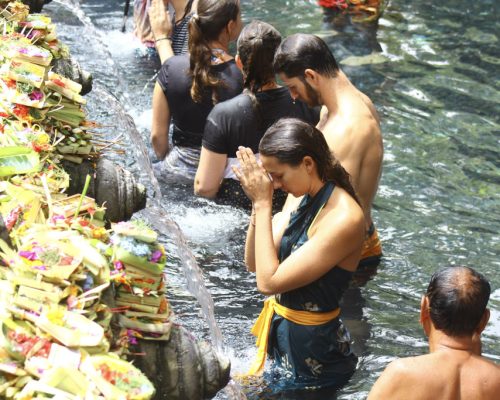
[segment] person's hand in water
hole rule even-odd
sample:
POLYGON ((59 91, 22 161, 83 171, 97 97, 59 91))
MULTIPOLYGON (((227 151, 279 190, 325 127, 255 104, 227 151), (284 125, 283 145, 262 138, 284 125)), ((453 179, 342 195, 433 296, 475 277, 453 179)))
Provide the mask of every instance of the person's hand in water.
POLYGON ((166 8, 165 0, 152 0, 150 6, 148 10, 148 14, 150 22, 151 30, 155 38, 155 41, 165 38, 169 38, 171 36, 172 28, 172 22, 170 14, 166 8))
POLYGON ((236 153, 240 166, 240 167, 232 166, 233 171, 240 181, 243 189, 253 204, 260 202, 265 202, 272 203, 273 189, 273 184, 267 172, 257 160, 252 150, 248 148, 240 146, 236 153))

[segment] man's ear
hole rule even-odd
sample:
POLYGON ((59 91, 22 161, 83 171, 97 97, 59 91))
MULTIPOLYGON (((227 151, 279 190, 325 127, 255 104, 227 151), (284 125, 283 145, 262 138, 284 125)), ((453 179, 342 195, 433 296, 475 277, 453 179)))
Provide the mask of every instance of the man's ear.
POLYGON ((490 310, 487 308, 486 308, 476 329, 477 334, 480 335, 483 331, 485 328, 490 318, 490 310))
POLYGON ((426 335, 428 335, 430 331, 430 325, 431 321, 430 318, 429 301, 427 297, 426 296, 422 296, 420 308, 420 321, 419 321, 423 328, 426 335))
POLYGON ((304 77, 305 79, 310 85, 318 87, 319 86, 319 82, 320 76, 315 70, 307 68, 304 72, 304 77))
POLYGON ((236 54, 235 57, 235 62, 237 67, 242 71, 243 71, 243 65, 240 57, 239 54, 236 54))

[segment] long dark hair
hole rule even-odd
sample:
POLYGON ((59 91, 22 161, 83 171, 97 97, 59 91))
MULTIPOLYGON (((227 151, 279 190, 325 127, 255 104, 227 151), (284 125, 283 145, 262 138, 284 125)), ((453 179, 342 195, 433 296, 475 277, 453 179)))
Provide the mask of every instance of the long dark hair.
POLYGON ((333 156, 323 135, 318 129, 307 123, 295 118, 282 118, 273 124, 266 132, 262 138, 259 145, 259 153, 264 156, 270 157, 274 157, 281 163, 297 166, 302 162, 305 156, 310 156, 316 163, 318 175, 323 182, 332 181, 351 195, 360 206, 361 204, 351 183, 349 174, 333 156))
POLYGON ((220 34, 230 21, 235 21, 238 17, 240 11, 239 0, 199 0, 197 7, 197 12, 191 19, 189 23, 189 40, 190 66, 190 74, 192 78, 191 95, 192 99, 196 102, 201 102, 204 94, 207 89, 212 89, 214 102, 216 102, 216 96, 215 89, 221 84, 220 80, 211 73, 211 59, 212 53, 208 43, 218 38, 220 34))
POLYGON ((310 34, 297 33, 288 37, 282 42, 275 55, 274 62, 274 69, 276 73, 284 73, 288 78, 299 77, 303 77, 306 69, 311 69, 326 77, 335 77, 338 73, 339 67, 334 57, 326 43, 320 37, 310 34))

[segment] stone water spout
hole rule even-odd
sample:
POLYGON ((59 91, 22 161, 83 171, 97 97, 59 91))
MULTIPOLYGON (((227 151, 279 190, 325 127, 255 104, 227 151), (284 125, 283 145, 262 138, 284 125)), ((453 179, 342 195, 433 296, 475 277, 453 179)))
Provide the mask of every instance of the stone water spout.
POLYGON ((40 13, 44 5, 51 2, 53 0, 22 0, 23 3, 29 6, 30 10, 30 13, 40 13))
POLYGON ((100 158, 96 164, 85 160, 82 164, 77 164, 67 161, 63 161, 63 167, 70 176, 70 184, 67 191, 69 195, 82 192, 87 174, 91 176, 91 181, 88 190, 87 195, 95 199, 99 205, 105 205, 106 209, 106 217, 109 221, 114 222, 129 220, 134 213, 144 208, 146 204, 146 191, 143 185, 136 182, 132 174, 123 168, 114 164, 110 161, 104 158, 100 158))
POLYGON ((200 400, 213 398, 217 392, 228 384, 230 377, 230 360, 218 352, 209 343, 202 341, 198 341, 181 325, 173 324, 170 333, 169 341, 156 341, 138 340, 138 344, 130 350, 140 355, 132 356, 134 363, 150 380, 156 388, 156 395, 153 400, 167 399, 172 400, 200 400))
POLYGON ((80 92, 81 95, 84 95, 88 93, 92 90, 92 86, 93 78, 91 74, 81 69, 80 65, 72 58, 61 58, 56 60, 53 64, 52 71, 59 74, 64 76, 72 80, 81 84, 82 88, 80 92))

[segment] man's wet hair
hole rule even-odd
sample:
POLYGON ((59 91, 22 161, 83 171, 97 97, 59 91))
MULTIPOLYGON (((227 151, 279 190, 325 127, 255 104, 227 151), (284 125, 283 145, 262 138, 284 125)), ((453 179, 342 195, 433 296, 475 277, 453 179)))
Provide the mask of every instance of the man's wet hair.
POLYGON ((325 42, 320 38, 311 34, 298 33, 287 37, 281 44, 276 52, 273 65, 275 73, 283 73, 289 78, 297 77, 302 78, 306 69, 311 69, 326 77, 335 77, 339 71, 339 67, 332 53, 325 42))
POLYGON ((462 266, 448 267, 440 270, 432 275, 426 294, 429 301, 430 317, 436 329, 443 331, 447 335, 456 337, 471 336, 477 328, 484 313, 489 299, 491 289, 489 283, 483 275, 468 267, 462 266))

